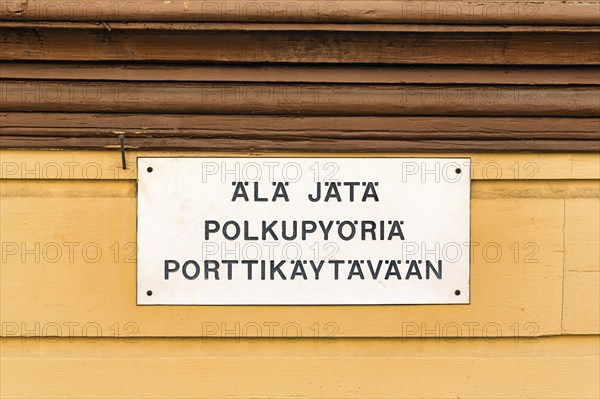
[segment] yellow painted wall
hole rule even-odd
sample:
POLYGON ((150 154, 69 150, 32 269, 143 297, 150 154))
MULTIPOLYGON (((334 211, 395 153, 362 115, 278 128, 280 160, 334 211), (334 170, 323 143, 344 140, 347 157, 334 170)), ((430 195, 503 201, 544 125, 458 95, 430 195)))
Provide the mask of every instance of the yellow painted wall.
MULTIPOLYGON (((135 297, 136 186, 135 151, 128 151, 129 170, 120 170, 120 153, 116 151, 1 151, 0 222, 1 226, 0 315, 2 324, 0 396, 5 397, 41 398, 58 397, 95 398, 103 397, 186 398, 242 397, 481 398, 596 398, 600 396, 600 242, 600 160, 596 154, 425 154, 421 156, 471 156, 473 165, 471 212, 472 250, 471 305, 375 306, 255 306, 137 307, 135 297)), ((146 152, 142 155, 171 155, 159 152, 146 152)), ((205 153, 176 153, 183 157, 205 153)))

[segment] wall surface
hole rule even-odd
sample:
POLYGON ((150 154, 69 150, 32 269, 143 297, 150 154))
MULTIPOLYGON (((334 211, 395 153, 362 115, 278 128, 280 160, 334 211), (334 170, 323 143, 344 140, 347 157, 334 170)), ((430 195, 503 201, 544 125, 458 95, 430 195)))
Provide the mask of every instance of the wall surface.
POLYGON ((400 398, 600 398, 600 98, 599 3, 529 2, 290 1, 257 3, 173 1, 87 2, 31 0, 2 2, 0 12, 0 252, 0 396, 4 398, 242 398, 247 397, 400 398), (471 303, 467 305, 346 306, 136 306, 136 157, 141 156, 418 156, 471 158, 471 303), (123 135, 127 169, 122 168, 119 135, 123 135))

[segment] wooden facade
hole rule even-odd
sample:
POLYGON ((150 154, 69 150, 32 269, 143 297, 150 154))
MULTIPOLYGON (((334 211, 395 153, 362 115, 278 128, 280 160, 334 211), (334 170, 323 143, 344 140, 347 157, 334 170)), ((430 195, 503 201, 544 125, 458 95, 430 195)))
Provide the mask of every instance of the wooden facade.
POLYGON ((285 1, 279 2, 121 1, 3 0, 0 9, 0 188, 1 247, 0 292, 1 343, 0 396, 8 398, 208 398, 227 397, 418 398, 597 398, 600 394, 600 139, 600 2, 524 1, 285 1), (136 306, 136 156, 215 156, 463 156, 472 158, 471 234, 471 305, 356 306, 136 306), (125 148, 126 169, 121 168, 121 141, 125 148))

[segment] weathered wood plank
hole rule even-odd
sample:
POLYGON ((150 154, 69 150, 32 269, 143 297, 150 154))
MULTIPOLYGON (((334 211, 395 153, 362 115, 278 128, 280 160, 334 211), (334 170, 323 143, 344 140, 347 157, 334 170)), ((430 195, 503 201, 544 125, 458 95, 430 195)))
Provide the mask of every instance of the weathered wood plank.
POLYGON ((492 116, 600 116, 600 97, 596 86, 572 86, 438 85, 417 85, 273 84, 259 83, 108 82, 29 81, 5 80, 0 82, 0 91, 3 95, 1 109, 5 111, 39 111, 63 112, 67 109, 72 112, 236 114, 307 115, 431 115, 492 116))
POLYGON ((108 0, 97 0, 92 3, 81 3, 64 0, 30 0, 26 2, 18 0, 4 0, 0 13, 0 18, 8 20, 73 21, 182 21, 254 23, 258 22, 353 23, 388 23, 497 24, 567 24, 598 25, 598 19, 593 17, 599 13, 600 6, 597 0, 574 4, 557 1, 542 1, 534 3, 522 0, 508 1, 457 1, 444 0, 433 3, 424 1, 306 1, 302 0, 271 3, 258 2, 246 4, 229 0, 213 2, 187 2, 175 1, 159 3, 147 0, 132 2, 116 2, 108 0))
MULTIPOLYGON (((74 151, 70 150, 50 151, 1 150, 0 178, 10 180, 38 179, 61 180, 129 180, 133 181, 137 180, 136 158, 140 156, 192 156, 205 157, 214 156, 214 153, 194 151, 179 152, 157 151, 139 151, 126 149, 127 169, 123 171, 118 142, 115 142, 114 148, 109 151, 74 151)), ((473 180, 531 180, 600 179, 600 160, 596 154, 571 154, 559 153, 555 154, 487 153, 470 153, 466 152, 444 153, 426 152, 418 155, 425 157, 471 157, 471 175, 473 180)), ((409 153, 351 153, 331 152, 325 153, 303 152, 255 152, 241 151, 235 152, 230 150, 219 153, 219 156, 269 156, 292 157, 296 156, 331 157, 361 157, 365 156, 382 157, 408 157, 416 155, 409 153)))
POLYGON ((261 31, 284 32, 312 31, 317 32, 353 32, 436 33, 443 32, 450 33, 600 33, 600 25, 514 25, 490 24, 399 24, 379 23, 365 24, 343 23, 263 23, 221 22, 110 22, 88 21, 84 22, 60 21, 14 21, 0 20, 0 28, 13 29, 40 29, 73 30, 77 29, 99 31, 169 31, 221 31, 254 32, 261 31))
MULTIPOLYGON (((114 324, 136 323, 140 336, 179 336, 224 335, 227 328, 246 328, 254 323, 299 324, 303 335, 311 336, 314 323, 327 324, 341 336, 420 336, 432 329, 443 335, 483 336, 498 328, 502 336, 512 336, 512 329, 520 328, 519 335, 552 335, 561 333, 564 207, 562 198, 513 198, 514 192, 523 188, 506 186, 507 195, 499 196, 497 186, 493 198, 482 198, 478 194, 472 201, 472 239, 471 304, 447 306, 343 306, 301 306, 267 307, 255 306, 205 307, 173 306, 141 307, 135 306, 135 227, 136 213, 135 184, 122 182, 77 181, 39 182, 27 181, 2 181, 1 199, 3 254, 4 258, 0 295, 1 316, 5 326, 17 326, 20 332, 53 322, 98 323, 104 335, 112 334, 109 327, 114 324)), ((480 191, 475 184, 474 192, 480 191)))
POLYGON ((597 65, 600 60, 597 32, 480 32, 452 32, 445 26, 435 32, 421 32, 357 31, 353 24, 346 30, 333 30, 336 26, 299 26, 293 31, 288 25, 277 30, 267 25, 260 30, 247 24, 232 30, 226 26, 209 27, 202 25, 185 27, 175 30, 168 24, 169 30, 161 30, 160 26, 151 28, 133 24, 109 27, 101 25, 71 25, 61 28, 41 24, 20 26, 0 22, 1 47, 0 60, 94 61, 155 61, 172 62, 181 61, 311 63, 443 64, 518 65, 597 65))
POLYGON ((309 66, 287 65, 264 65, 254 66, 232 65, 181 65, 158 64, 151 65, 135 64, 44 63, 18 62, 5 61, 0 70, 0 78, 7 79, 50 80, 81 80, 162 81, 167 77, 169 81, 272 82, 286 83, 293 82, 349 83, 428 84, 488 84, 589 85, 600 83, 600 69, 596 67, 579 67, 575 66, 553 67, 508 67, 500 66, 494 67, 415 65, 411 66, 369 65, 315 65, 309 66))
POLYGON ((191 398, 222 398, 270 397, 287 398, 306 396, 325 398, 418 398, 546 398, 597 397, 600 388, 597 376, 599 372, 598 337, 557 337, 527 341, 506 339, 489 342, 483 339, 451 341, 385 339, 381 340, 364 340, 342 339, 335 342, 315 342, 310 339, 294 341, 264 339, 257 342, 186 339, 140 339, 135 343, 116 342, 106 339, 91 343, 84 340, 63 339, 56 342, 10 339, 3 343, 3 356, 0 370, 3 382, 1 392, 3 397, 47 398, 50 391, 57 397, 72 396, 80 398, 114 398, 131 397, 158 398, 172 397, 191 398))
POLYGON ((319 138, 367 139, 593 139, 598 137, 600 126, 600 118, 526 117, 477 117, 361 116, 300 116, 230 115, 151 114, 114 114, 18 112, 0 112, 0 136, 108 137, 114 140, 118 134, 124 134, 128 137, 244 138, 249 139, 267 138, 284 140, 319 138))

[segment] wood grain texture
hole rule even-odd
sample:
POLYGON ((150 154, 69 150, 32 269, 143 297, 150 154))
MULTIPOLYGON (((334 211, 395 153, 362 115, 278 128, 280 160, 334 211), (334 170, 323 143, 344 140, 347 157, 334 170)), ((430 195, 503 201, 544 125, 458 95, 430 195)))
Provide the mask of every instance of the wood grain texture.
POLYGON ((600 122, 598 118, 529 117, 479 117, 361 116, 332 117, 328 116, 242 115, 140 114, 107 114, 36 112, 0 112, 0 148, 73 149, 101 149, 114 147, 118 142, 118 134, 125 134, 125 144, 128 149, 158 150, 267 151, 330 151, 332 147, 340 151, 388 153, 402 151, 489 151, 597 152, 600 148, 597 138, 600 122))
MULTIPOLYGON (((556 198, 537 185, 529 189, 539 193, 532 198, 514 193, 527 191, 527 182, 508 182, 500 188, 484 182, 474 183, 472 205, 472 235, 471 304, 451 306, 277 306, 273 307, 251 306, 176 306, 136 307, 135 302, 135 227, 136 213, 135 184, 116 181, 16 181, 2 181, 1 199, 3 254, 1 312, 4 325, 31 328, 50 323, 97 323, 105 336, 113 333, 109 327, 114 324, 136 323, 140 336, 221 336, 231 329, 250 335, 248 326, 276 323, 280 326, 298 325, 303 336, 313 336, 312 325, 326 325, 339 336, 420 336, 433 329, 439 335, 484 336, 496 328, 502 336, 512 336, 512 329, 518 327, 522 336, 560 334, 563 297, 564 196, 600 196, 598 191, 555 189, 556 198)), ((580 332, 576 323, 572 323, 574 333, 580 332)))
POLYGON ((179 22, 175 21, 159 22, 123 22, 75 21, 16 21, 0 20, 0 27, 10 29, 53 29, 106 31, 110 32, 114 30, 125 31, 200 31, 223 32, 227 31, 246 32, 270 31, 275 32, 299 32, 303 31, 326 32, 351 32, 438 33, 442 32, 451 33, 600 33, 600 25, 517 25, 487 24, 439 24, 435 23, 419 24, 397 24, 381 23, 365 24, 343 23, 282 23, 275 21, 268 23, 218 22, 179 22))
POLYGON ((600 116, 600 99, 596 86, 562 86, 442 85, 385 85, 233 83, 135 82, 88 82, 3 80, 0 84, 0 91, 3 95, 1 107, 2 111, 14 111, 61 112, 67 109, 71 112, 140 113, 290 115, 451 115, 474 116, 558 116, 587 117, 600 116))
POLYGON ((325 398, 449 398, 522 398, 557 399, 597 397, 600 389, 597 377, 599 371, 598 337, 555 337, 530 341, 498 340, 490 343, 482 339, 450 341, 385 339, 354 340, 342 338, 336 342, 315 342, 309 339, 292 342, 267 339, 255 342, 190 339, 140 339, 133 343, 105 339, 95 342, 63 339, 56 342, 10 339, 3 342, 1 370, 3 398, 47 398, 49 393, 54 397, 75 396, 81 398, 164 398, 168 397, 195 398, 222 398, 268 397, 287 398, 305 396, 325 398))
POLYGON ((273 26, 264 26, 262 30, 247 24, 234 29, 229 26, 183 26, 176 30, 170 24, 168 30, 149 26, 130 24, 106 27, 98 24, 68 25, 61 27, 53 25, 24 25, 0 23, 1 46, 0 60, 89 61, 235 62, 302 63, 432 64, 529 65, 597 65, 600 60, 600 50, 597 46, 598 32, 449 32, 447 27, 433 32, 406 32, 357 30, 351 26, 346 30, 335 30, 337 26, 298 26, 296 31, 285 25, 276 30, 273 26))
POLYGON ((158 64, 147 65, 141 64, 79 63, 75 62, 66 64, 54 63, 16 62, 4 61, 0 70, 0 78, 5 79, 38 80, 85 80, 150 81, 167 80, 171 81, 262 82, 346 83, 427 84, 498 84, 521 85, 529 84, 544 85, 592 85, 600 83, 600 68, 593 66, 532 67, 506 66, 487 67, 469 66, 410 65, 313 65, 309 66, 289 65, 258 65, 254 66, 229 64, 216 65, 158 64))
POLYGON ((73 2, 66 0, 51 1, 47 0, 4 0, 0 13, 0 18, 8 20, 75 21, 185 21, 254 23, 258 22, 351 23, 392 23, 497 24, 508 25, 533 24, 598 25, 598 20, 593 16, 598 14, 600 6, 596 0, 583 3, 567 3, 559 1, 546 1, 532 2, 519 0, 511 1, 488 1, 484 2, 443 0, 434 3, 423 1, 306 1, 302 0, 267 3, 254 2, 247 4, 229 0, 210 2, 187 2, 178 0, 160 3, 147 0, 132 2, 116 2, 108 0, 97 0, 92 4, 73 2))
POLYGON ((118 114, 39 112, 0 112, 0 135, 7 136, 101 137, 115 140, 118 134, 125 134, 127 138, 144 138, 157 137, 271 139, 288 140, 317 138, 372 139, 580 139, 597 139, 600 123, 600 118, 554 117, 434 117, 412 116, 304 116, 152 114, 118 114))
POLYGON ((554 117, 436 117, 408 116, 309 116, 221 115, 159 114, 112 114, 45 112, 0 112, 0 135, 5 136, 30 136, 103 137, 115 139, 118 134, 141 138, 151 137, 224 138, 267 138, 284 140, 317 138, 376 139, 520 139, 597 139, 600 123, 600 118, 554 117))

